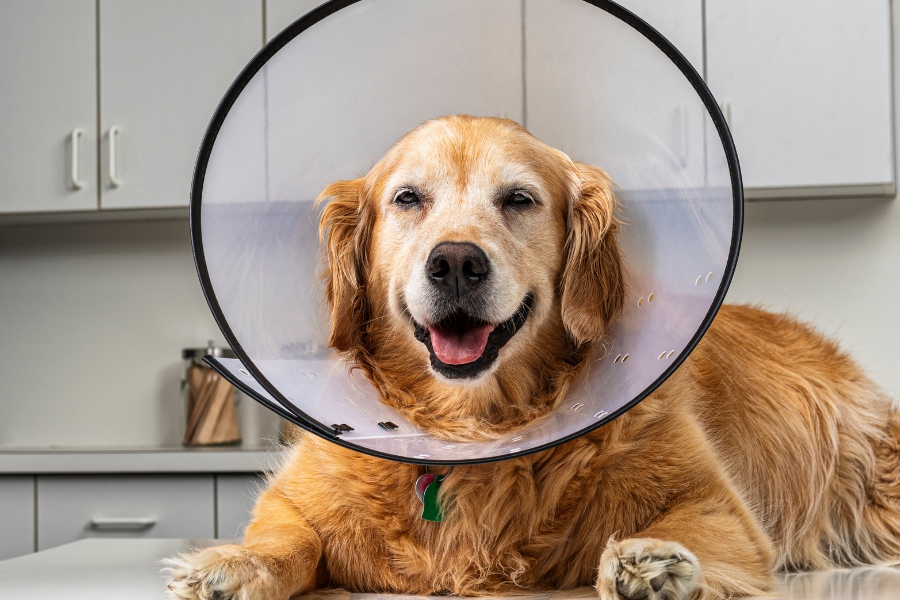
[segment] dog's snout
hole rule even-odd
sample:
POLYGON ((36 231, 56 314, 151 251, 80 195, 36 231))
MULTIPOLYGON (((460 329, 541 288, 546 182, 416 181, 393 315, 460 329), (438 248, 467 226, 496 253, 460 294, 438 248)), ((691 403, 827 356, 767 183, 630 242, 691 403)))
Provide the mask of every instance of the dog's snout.
POLYGON ((443 242, 433 248, 426 262, 426 270, 429 278, 442 292, 457 298, 464 296, 479 284, 488 276, 490 269, 488 258, 480 248, 473 243, 443 242))

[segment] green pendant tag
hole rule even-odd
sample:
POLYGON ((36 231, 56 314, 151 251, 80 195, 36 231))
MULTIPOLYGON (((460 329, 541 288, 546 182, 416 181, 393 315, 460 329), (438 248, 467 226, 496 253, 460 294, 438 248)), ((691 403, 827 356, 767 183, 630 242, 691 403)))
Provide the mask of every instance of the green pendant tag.
POLYGON ((425 489, 423 499, 423 511, 421 517, 424 520, 435 522, 443 522, 443 516, 438 499, 438 491, 444 476, 438 475, 434 479, 425 489))

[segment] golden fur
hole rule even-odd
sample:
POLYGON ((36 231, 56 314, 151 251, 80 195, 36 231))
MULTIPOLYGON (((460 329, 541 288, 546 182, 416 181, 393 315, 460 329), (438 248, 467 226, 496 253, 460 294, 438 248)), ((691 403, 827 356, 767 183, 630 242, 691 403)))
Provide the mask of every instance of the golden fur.
MULTIPOLYGON (((420 520, 421 506, 411 489, 422 468, 362 455, 308 434, 299 434, 289 459, 260 498, 242 544, 211 548, 170 560, 171 590, 181 598, 287 598, 325 585, 372 592, 481 595, 595 585, 600 598, 709 598, 765 592, 774 569, 812 569, 900 560, 900 415, 843 352, 808 327, 786 317, 743 306, 723 306, 706 336, 679 370, 650 397, 608 425, 551 450, 494 463, 456 467, 440 490, 446 520, 439 524, 420 520)), ((330 343, 365 370, 386 401, 433 434, 454 440, 496 437, 551 410, 620 309, 626 293, 616 234, 615 202, 608 177, 598 168, 575 163, 507 120, 448 117, 427 123, 406 136, 364 178, 330 184, 321 225, 328 266, 324 279, 332 314, 330 343), (507 288, 534 292, 531 315, 485 376, 458 383, 438 376, 429 367, 427 350, 413 337, 410 320, 417 316, 415 274, 427 249, 444 240, 470 240, 489 248, 507 288), (515 214, 490 199, 490 191, 511 178, 527 181, 541 202, 515 214), (399 182, 415 179, 428 199, 414 210, 400 210, 391 203, 399 182)), ((515 296, 490 308, 509 311, 515 296)))

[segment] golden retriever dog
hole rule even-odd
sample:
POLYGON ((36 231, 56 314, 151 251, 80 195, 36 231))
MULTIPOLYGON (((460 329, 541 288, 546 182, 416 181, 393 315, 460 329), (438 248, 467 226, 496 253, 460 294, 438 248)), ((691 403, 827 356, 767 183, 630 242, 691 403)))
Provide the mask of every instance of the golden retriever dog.
MULTIPOLYGON (((900 558, 900 414, 837 346, 797 321, 744 306, 724 306, 698 347, 672 377, 647 399, 609 424, 553 449, 492 463, 456 467, 439 489, 444 522, 425 521, 412 486, 425 469, 356 453, 310 434, 298 434, 291 456, 260 497, 242 543, 205 549, 169 560, 170 590, 179 598, 286 599, 324 586, 354 591, 475 596, 593 586, 602 600, 713 598, 757 594, 770 589, 773 571, 892 562, 900 558)), ((448 440, 489 439, 546 415, 563 399, 566 389, 626 302, 616 202, 609 177, 600 168, 574 162, 509 120, 454 116, 429 121, 404 136, 362 179, 332 183, 321 193, 326 295, 331 311, 330 344, 363 370, 388 403, 425 431, 448 440)))

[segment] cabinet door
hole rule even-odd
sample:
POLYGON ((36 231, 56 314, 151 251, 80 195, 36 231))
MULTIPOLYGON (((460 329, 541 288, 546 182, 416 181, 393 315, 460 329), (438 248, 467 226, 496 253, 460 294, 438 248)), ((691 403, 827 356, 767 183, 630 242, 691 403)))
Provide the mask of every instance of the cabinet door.
POLYGON ((0 476, 0 561, 9 558, 33 552, 35 548, 35 498, 34 494, 35 480, 33 476, 0 476))
MULTIPOLYGON (((542 141, 567 153, 572 159, 594 164, 607 170, 624 193, 656 193, 671 180, 670 174, 678 172, 685 186, 705 187, 706 155, 701 141, 706 134, 706 116, 697 102, 688 107, 673 100, 689 85, 676 66, 642 35, 613 16, 581 0, 527 1, 525 11, 527 128, 542 141), (666 85, 682 85, 674 94, 666 94, 666 85), (608 118, 618 114, 624 118, 608 118), (643 154, 635 150, 647 148, 643 154)), ((648 0, 623 3, 680 46, 683 54, 702 63, 702 37, 693 38, 688 32, 702 32, 701 0, 676 0, 672 8, 654 7, 648 0)))
POLYGON ((214 502, 214 476, 37 476, 37 526, 38 549, 42 550, 86 537, 129 538, 147 537, 198 538, 213 538, 215 533, 214 502))
POLYGON ((323 3, 323 0, 267 0, 266 9, 266 32, 267 42, 296 20, 323 3))
POLYGON ((656 0, 619 0, 618 3, 638 16, 652 26, 671 42, 689 61, 701 75, 704 71, 703 48, 703 15, 702 0, 667 0, 663 2, 656 0))
POLYGON ((135 2, 131 0, 100 0, 100 90, 102 150, 101 155, 101 209, 122 208, 184 206, 188 204, 194 163, 207 125, 219 101, 232 81, 260 48, 262 41, 262 6, 259 0, 155 0, 151 2, 135 2))
MULTIPOLYGON (((703 73, 703 39, 702 0, 667 0, 663 2, 656 0, 619 0, 618 4, 633 12, 654 27, 684 54, 698 72, 703 73)), ((323 3, 323 0, 267 0, 266 29, 267 41, 271 39, 295 20, 323 3)))
POLYGON ((0 164, 0 213, 89 210, 97 208, 96 159, 97 114, 96 37, 96 12, 94 0, 4 0, 0 5, 0 164))
MULTIPOLYGON (((267 190, 271 201, 314 200, 327 183, 367 172, 401 136, 426 120, 448 114, 506 117, 521 122, 523 105, 521 0, 428 0, 392 0, 388 2, 365 0, 326 18, 286 45, 266 66, 267 134, 270 171, 267 190)), ((267 0, 268 30, 272 36, 313 7, 314 3, 295 0, 267 0)))
POLYGON ((709 85, 724 109, 733 133, 749 198, 756 197, 892 194, 894 185, 891 85, 891 25, 889 0, 707 0, 707 72, 709 85))
POLYGON ((236 475, 216 475, 216 497, 217 507, 216 516, 217 520, 216 537, 222 539, 241 540, 246 526, 249 522, 257 498, 266 485, 265 477, 257 475, 234 474, 236 475))

